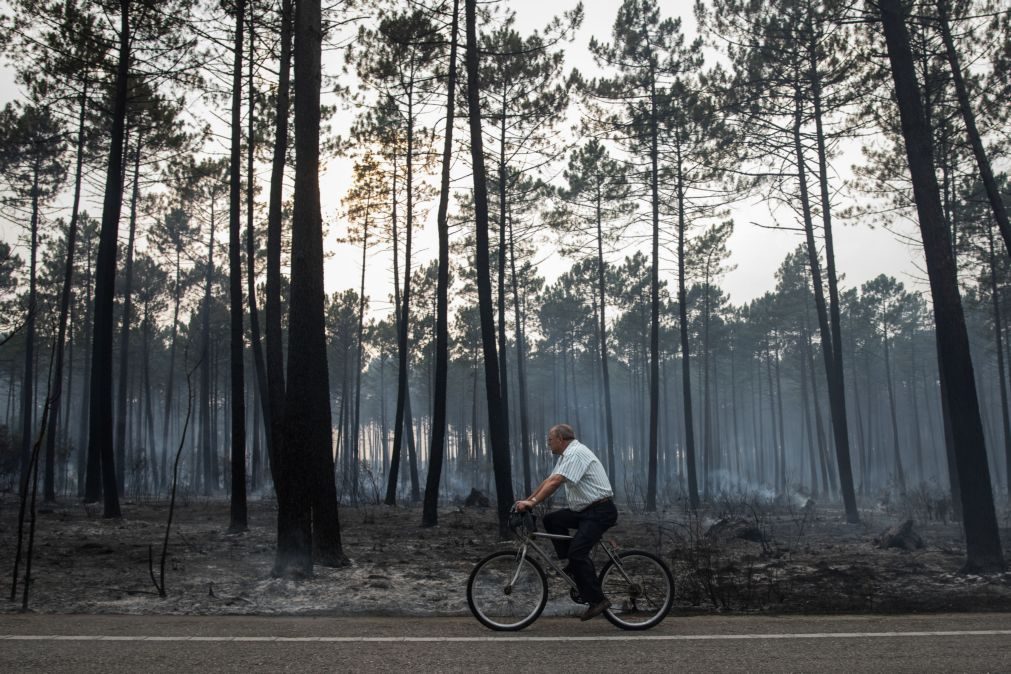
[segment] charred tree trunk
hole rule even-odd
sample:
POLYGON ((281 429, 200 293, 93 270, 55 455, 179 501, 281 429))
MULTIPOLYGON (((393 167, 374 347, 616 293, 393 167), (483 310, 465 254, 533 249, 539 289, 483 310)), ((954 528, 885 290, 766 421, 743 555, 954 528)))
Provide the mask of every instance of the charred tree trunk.
POLYGON ((991 295, 994 325, 995 348, 997 356, 1002 425, 1005 459, 1005 488, 1008 494, 1008 498, 1011 499, 1011 419, 1009 419, 1008 398, 1003 339, 1003 325, 1001 316, 994 241, 992 227, 988 227, 988 244, 990 275, 991 295))
POLYGON ((127 435, 126 431, 127 417, 130 324, 132 319, 132 297, 133 263, 138 201, 139 197, 139 175, 140 159, 143 146, 143 130, 138 130, 135 151, 133 173, 133 183, 131 200, 123 295, 123 312, 120 336, 119 381, 117 392, 117 410, 115 426, 116 468, 117 485, 121 493, 125 493, 125 479, 127 435))
POLYGON ((39 162, 35 161, 33 184, 31 192, 30 257, 28 312, 25 328, 25 344, 24 377, 22 387, 21 467, 20 496, 24 499, 28 493, 30 476, 32 472, 32 444, 34 440, 34 420, 35 346, 37 303, 37 271, 39 215, 39 162))
POLYGON ((935 174, 929 132, 923 112, 905 21, 905 14, 899 0, 881 0, 879 5, 898 104, 908 163, 912 177, 914 193, 933 301, 936 332, 941 353, 942 385, 948 389, 948 401, 961 497, 967 556, 965 570, 1003 570, 1004 562, 999 537, 968 337, 948 234, 941 207, 939 192, 935 174))
POLYGON ((439 206, 437 214, 439 259, 437 286, 436 346, 435 383, 429 462, 422 518, 422 526, 435 526, 438 522, 438 497, 445 450, 449 348, 448 317, 449 255, 448 203, 449 199, 453 127, 457 78, 456 66, 459 0, 454 0, 450 41, 449 69, 447 83, 446 126, 443 151, 439 206))
POLYGON ((837 366, 835 348, 841 349, 841 344, 834 344, 824 294, 817 248, 814 238, 810 199, 808 192, 805 158, 801 141, 802 108, 800 88, 797 84, 795 96, 795 113, 793 127, 793 136, 797 173, 809 261, 811 273, 829 392, 831 414, 840 484, 848 523, 859 523, 859 518, 853 485, 845 407, 844 389, 837 366))
MULTIPOLYGON (((652 218, 652 233, 650 297, 651 322, 650 327, 649 431, 647 484, 645 508, 646 512, 656 512, 658 434, 659 412, 659 202, 658 147, 658 121, 655 64, 651 60, 649 76, 650 88, 650 153, 651 171, 650 175, 652 218)), ((679 206, 683 206, 679 184, 679 206)), ((679 217, 683 216, 683 209, 679 208, 679 217)))
MULTIPOLYGON (((54 385, 51 395, 54 405, 49 418, 49 424, 46 437, 44 488, 44 500, 48 502, 55 501, 55 442, 60 419, 60 401, 62 394, 63 367, 66 342, 66 334, 70 304, 81 193, 85 135, 85 122, 88 98, 89 81, 85 78, 82 91, 78 127, 74 192, 66 242, 67 256, 60 298, 60 311, 56 349, 56 358, 53 381, 54 385)), ((69 404, 66 409, 64 426, 69 426, 69 404)), ((71 388, 68 382, 68 401, 72 396, 71 388)))
MULTIPOLYGON (((241 133, 242 70, 245 10, 245 0, 235 0, 235 18, 232 91, 229 205, 229 266, 230 342, 231 482, 229 531, 235 533, 245 531, 247 527, 246 480, 246 439, 242 280, 241 257, 241 133)), ((247 264, 252 265, 251 257, 247 264)))
MULTIPOLYGON (((264 358, 255 281, 256 277, 256 254, 254 208, 254 186, 255 180, 254 161, 256 145, 255 120, 255 110, 256 92, 254 88, 255 22, 253 3, 249 0, 248 10, 249 20, 249 58, 247 80, 248 91, 247 150, 246 216, 247 222, 246 236, 247 288, 251 343, 255 372, 257 392, 254 403, 259 401, 269 456, 272 439, 272 430, 266 369, 264 358)), ((256 464, 253 469, 252 475, 254 489, 261 475, 256 464)), ((254 416, 253 438, 259 439, 259 431, 254 416)), ((258 442, 254 451, 254 463, 259 461, 258 442)))
POLYGON ((696 462, 690 363, 690 353, 688 333, 685 251, 686 223, 684 212, 684 202, 683 185, 680 179, 681 172, 679 169, 677 190, 679 207, 678 212, 678 288, 679 326, 681 346, 683 404, 685 428, 685 449, 689 504, 692 509, 698 509, 699 503, 696 462))
POLYGON ((599 179, 595 196, 595 207, 597 238, 597 278, 600 316, 599 321, 600 348, 605 414, 608 470, 607 474, 614 480, 615 472, 613 411, 610 378, 608 363, 608 350, 606 316, 606 298, 605 265, 603 254, 602 211, 602 198, 599 179))
POLYGON ((951 32, 949 18, 949 0, 937 0, 938 18, 947 58, 950 68, 960 110, 968 137, 993 214, 1005 243, 1007 252, 1011 254, 1011 226, 1005 204, 1001 195, 988 157, 978 129, 951 32))
POLYGON ((889 406, 892 431, 893 453, 893 463, 900 495, 904 497, 906 493, 906 484, 904 470, 901 459, 898 430, 897 414, 893 380, 891 370, 891 362, 888 335, 886 330, 883 336, 883 344, 886 378, 889 397, 889 406))
MULTIPOLYGON (((105 186, 102 223, 96 271, 94 328, 90 384, 89 435, 89 454, 100 459, 102 480, 101 485, 104 495, 104 518, 117 518, 121 516, 113 453, 112 356, 117 237, 123 194, 123 171, 125 126, 127 103, 127 84, 130 55, 129 0, 120 0, 119 49, 112 121, 110 135, 111 139, 105 186)), ((97 500, 99 486, 96 482, 86 490, 86 500, 97 500)))
MULTIPOLYGON (((265 302, 265 349, 269 416, 268 456, 270 460, 272 475, 277 479, 275 461, 283 452, 283 420, 285 389, 281 294, 281 262, 283 189, 288 143, 293 0, 281 0, 279 77, 275 111, 276 128, 273 149, 268 214, 265 302)), ((279 495, 279 523, 288 518, 288 510, 282 508, 279 495)))
POLYGON ((507 436, 507 421, 501 395, 495 339, 495 332, 491 286, 488 232, 489 217, 486 176, 481 128, 479 71, 476 20, 476 0, 465 0, 466 16, 467 46, 466 52, 467 92, 473 174, 476 227, 476 269, 488 408, 489 432, 494 468, 500 534, 505 535, 508 511, 513 504, 511 465, 508 445, 503 441, 507 436))
MULTIPOLYGON (((310 506, 312 539, 316 561, 328 567, 348 563, 342 548, 332 453, 331 412, 326 349, 322 227, 319 184, 319 148, 322 22, 320 0, 306 0, 296 5, 295 56, 296 81, 295 94, 295 145, 296 149, 295 200, 292 231, 291 300, 289 321, 288 381, 285 406, 285 436, 286 460, 292 463, 285 476, 288 489, 308 492, 308 499, 298 495, 303 518, 306 505, 310 506)), ((303 547, 295 557, 304 563, 303 547)), ((304 533, 304 528, 291 532, 296 536, 304 533)))

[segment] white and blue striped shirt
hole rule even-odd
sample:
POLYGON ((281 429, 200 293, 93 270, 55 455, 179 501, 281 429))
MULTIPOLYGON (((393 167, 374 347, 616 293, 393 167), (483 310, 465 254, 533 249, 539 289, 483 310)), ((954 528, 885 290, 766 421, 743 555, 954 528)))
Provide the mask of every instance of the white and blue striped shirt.
POLYGON ((565 478, 565 484, 567 507, 572 510, 581 511, 597 500, 613 496, 611 485, 600 461, 588 448, 574 438, 567 446, 556 463, 552 474, 558 474, 565 478))

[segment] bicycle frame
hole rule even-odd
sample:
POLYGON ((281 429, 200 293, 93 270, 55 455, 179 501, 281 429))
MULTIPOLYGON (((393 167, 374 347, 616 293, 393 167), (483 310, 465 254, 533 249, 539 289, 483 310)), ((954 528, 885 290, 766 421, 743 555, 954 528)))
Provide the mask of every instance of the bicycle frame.
MULTIPOLYGON (((536 543, 535 538, 539 538, 572 541, 574 535, 554 534, 543 532, 529 532, 523 535, 513 531, 518 547, 518 561, 516 571, 510 582, 510 586, 515 583, 529 548, 533 549, 542 560, 549 566, 574 590, 579 591, 576 583, 555 561, 550 554, 546 552, 536 543)), ((596 544, 611 560, 627 582, 632 582, 620 562, 619 556, 614 552, 613 545, 606 545, 602 539, 596 544)))

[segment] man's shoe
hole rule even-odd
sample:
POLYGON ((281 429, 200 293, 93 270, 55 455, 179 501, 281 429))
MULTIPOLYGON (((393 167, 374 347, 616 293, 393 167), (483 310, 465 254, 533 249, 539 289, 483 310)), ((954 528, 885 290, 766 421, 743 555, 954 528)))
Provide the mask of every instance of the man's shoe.
POLYGON ((606 597, 599 602, 588 607, 581 617, 581 621, 587 621, 599 615, 605 611, 611 606, 611 602, 606 597))

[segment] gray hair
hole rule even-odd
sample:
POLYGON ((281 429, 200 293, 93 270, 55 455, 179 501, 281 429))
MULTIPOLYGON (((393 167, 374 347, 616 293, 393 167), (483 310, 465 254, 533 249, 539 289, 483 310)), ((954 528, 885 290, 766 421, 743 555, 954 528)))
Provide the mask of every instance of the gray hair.
POLYGON ((562 440, 573 440, 576 436, 573 428, 569 424, 561 423, 552 427, 551 432, 556 434, 562 440))

